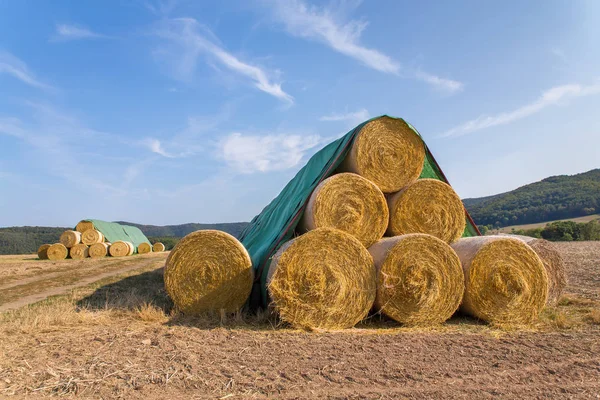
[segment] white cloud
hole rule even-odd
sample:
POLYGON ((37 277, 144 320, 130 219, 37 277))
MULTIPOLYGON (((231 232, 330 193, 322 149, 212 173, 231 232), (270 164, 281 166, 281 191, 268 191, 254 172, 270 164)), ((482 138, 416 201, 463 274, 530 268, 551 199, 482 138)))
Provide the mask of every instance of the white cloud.
POLYGON ((481 116, 453 128, 442 134, 441 137, 451 137, 460 136, 491 127, 503 125, 525 118, 537 113, 550 106, 557 105, 562 101, 567 102, 575 98, 587 96, 596 94, 600 94, 600 83, 591 85, 585 86, 577 84, 570 84, 554 87, 546 91, 535 101, 510 112, 506 112, 491 116, 481 116))
POLYGON ((56 31, 55 35, 52 39, 57 41, 64 40, 62 41, 71 40, 92 39, 107 38, 107 36, 100 34, 94 32, 84 27, 77 26, 73 25, 63 24, 56 24, 56 31))
MULTIPOLYGON (((177 69, 179 74, 190 77, 194 72, 197 59, 200 54, 205 53, 229 70, 252 80, 255 87, 260 90, 290 104, 293 104, 293 97, 283 90, 280 83, 274 83, 266 71, 261 68, 242 61, 215 43, 216 39, 212 33, 198 23, 194 18, 179 18, 166 21, 165 28, 155 32, 162 37, 174 41, 182 47, 183 53, 177 60, 177 69), (200 34, 200 30, 206 33, 206 36, 200 34)), ((172 58, 173 54, 169 52, 163 55, 167 58, 172 58)))
POLYGON ((323 116, 318 119, 321 121, 347 121, 353 124, 360 123, 370 118, 370 115, 367 109, 362 109, 355 112, 347 112, 342 114, 338 114, 334 113, 329 115, 323 116))
POLYGON ((161 144, 161 143, 158 139, 150 138, 149 139, 145 139, 142 143, 152 152, 168 158, 175 158, 176 156, 165 151, 161 144))
POLYGON ((7 52, 0 51, 0 74, 4 73, 10 75, 28 85, 42 89, 51 90, 52 87, 37 80, 32 72, 30 72, 26 64, 18 58, 7 52))
POLYGON ((414 74, 416 78, 425 82, 429 84, 438 89, 448 93, 455 93, 463 90, 465 85, 461 82, 449 79, 444 78, 422 71, 418 71, 414 74))
POLYGON ((265 172, 289 169, 299 164, 308 150, 315 147, 321 142, 321 138, 316 135, 307 136, 297 135, 268 135, 264 136, 252 135, 246 135, 239 133, 232 133, 219 144, 219 156, 226 161, 229 166, 241 173, 265 172))

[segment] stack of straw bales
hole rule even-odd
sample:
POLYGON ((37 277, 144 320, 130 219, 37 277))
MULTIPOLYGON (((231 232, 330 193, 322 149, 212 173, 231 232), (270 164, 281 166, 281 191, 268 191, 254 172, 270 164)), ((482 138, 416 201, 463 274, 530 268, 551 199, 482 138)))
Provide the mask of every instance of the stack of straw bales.
MULTIPOLYGON (((77 224, 75 230, 68 230, 62 233, 58 243, 54 244, 44 244, 39 247, 37 252, 39 260, 61 260, 69 258, 81 260, 87 258, 95 258, 104 257, 109 255, 114 257, 127 256, 134 254, 135 248, 131 242, 123 241, 118 241, 113 244, 107 241, 103 234, 99 231, 95 229, 93 222, 84 220, 77 224)), ((143 243, 137 248, 140 254, 165 251, 165 246, 161 243, 155 243, 153 246, 147 243, 143 243)))
MULTIPOLYGON (((443 323, 458 310, 489 322, 529 323, 535 320, 548 299, 549 275, 536 252, 525 241, 503 237, 462 238, 466 224, 466 213, 461 200, 450 185, 435 179, 419 179, 426 156, 426 148, 421 138, 402 120, 383 117, 367 122, 356 136, 351 148, 335 174, 320 182, 309 198, 297 228, 297 237, 282 245, 271 260, 267 276, 267 286, 272 308, 282 320, 296 327, 308 329, 338 329, 352 327, 374 310, 406 325, 431 325, 443 323)), ((165 287, 177 307, 185 313, 192 314, 214 310, 238 311, 249 297, 252 280, 251 262, 243 246, 231 236, 219 231, 198 231, 181 240, 168 258, 165 271, 165 287)))

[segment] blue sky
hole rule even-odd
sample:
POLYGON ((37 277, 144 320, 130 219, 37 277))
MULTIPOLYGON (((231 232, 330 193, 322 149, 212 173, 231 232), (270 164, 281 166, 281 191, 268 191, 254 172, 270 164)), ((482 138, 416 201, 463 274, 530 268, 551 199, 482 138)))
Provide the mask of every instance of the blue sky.
POLYGON ((324 2, 259 0, 214 2, 176 1, 0 1, 0 225, 73 225, 82 217, 161 224, 248 221, 272 199, 315 151, 369 117, 385 114, 403 117, 420 130, 460 197, 482 196, 506 191, 550 175, 578 173, 600 166, 600 1, 457 2, 339 1, 324 2))

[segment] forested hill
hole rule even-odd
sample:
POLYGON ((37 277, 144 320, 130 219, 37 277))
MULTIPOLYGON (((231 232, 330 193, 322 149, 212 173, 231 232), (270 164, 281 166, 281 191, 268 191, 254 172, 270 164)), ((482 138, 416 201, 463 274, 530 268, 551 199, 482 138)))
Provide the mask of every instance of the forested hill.
POLYGON ((553 176, 506 193, 485 197, 463 199, 464 203, 477 225, 492 225, 496 227, 542 222, 583 216, 600 212, 600 169, 595 169, 581 174, 553 176))
POLYGON ((225 223, 206 224, 194 223, 190 223, 178 225, 157 226, 153 225, 144 225, 123 221, 116 221, 119 223, 138 227, 147 237, 182 237, 194 231, 212 229, 224 231, 236 237, 240 235, 243 230, 248 224, 247 222, 225 223))

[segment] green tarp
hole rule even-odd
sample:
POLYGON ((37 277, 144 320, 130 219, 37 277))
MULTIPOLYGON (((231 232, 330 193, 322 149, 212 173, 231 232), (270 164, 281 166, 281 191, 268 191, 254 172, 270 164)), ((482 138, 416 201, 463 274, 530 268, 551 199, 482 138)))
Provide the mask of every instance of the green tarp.
MULTIPOLYGON (((266 307, 268 302, 268 295, 266 289, 266 280, 270 259, 281 245, 292 238, 305 206, 311 193, 320 182, 332 175, 346 155, 355 136, 369 120, 362 123, 339 139, 326 146, 310 158, 308 162, 284 188, 279 195, 256 216, 242 233, 240 239, 252 258, 253 267, 255 271, 255 281, 249 303, 251 308, 266 307)), ((426 157, 420 178, 432 178, 448 182, 426 145, 426 157)), ((467 226, 462 236, 478 236, 479 232, 466 211, 467 226)), ((416 133, 421 136, 412 125, 408 124, 416 133)))
POLYGON ((146 236, 142 232, 139 228, 135 227, 116 223, 93 219, 85 219, 84 221, 92 222, 95 229, 101 232, 105 237, 107 242, 113 243, 120 240, 131 242, 135 248, 135 252, 137 252, 137 247, 142 243, 150 243, 146 236))

